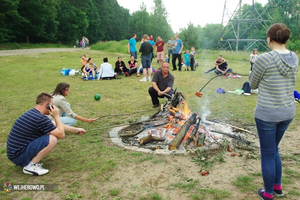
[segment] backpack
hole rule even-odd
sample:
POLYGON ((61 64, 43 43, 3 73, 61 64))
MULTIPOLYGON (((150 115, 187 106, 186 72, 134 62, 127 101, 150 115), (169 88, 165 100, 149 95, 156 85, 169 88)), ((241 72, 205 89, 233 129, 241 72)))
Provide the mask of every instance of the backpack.
POLYGON ((242 89, 244 92, 245 93, 250 93, 251 92, 251 88, 249 83, 247 80, 243 85, 242 89))
POLYGON ((294 92, 294 98, 300 100, 300 96, 299 91, 298 93, 295 89, 294 92))

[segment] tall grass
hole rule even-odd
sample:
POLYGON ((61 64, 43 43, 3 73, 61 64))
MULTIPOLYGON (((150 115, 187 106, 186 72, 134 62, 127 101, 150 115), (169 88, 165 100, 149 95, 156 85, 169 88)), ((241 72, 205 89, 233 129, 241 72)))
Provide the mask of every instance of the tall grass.
POLYGON ((109 52, 115 52, 124 53, 124 54, 128 52, 127 43, 128 45, 128 40, 123 40, 118 42, 114 41, 102 42, 97 42, 97 43, 92 45, 91 48, 93 50, 99 50, 109 52))

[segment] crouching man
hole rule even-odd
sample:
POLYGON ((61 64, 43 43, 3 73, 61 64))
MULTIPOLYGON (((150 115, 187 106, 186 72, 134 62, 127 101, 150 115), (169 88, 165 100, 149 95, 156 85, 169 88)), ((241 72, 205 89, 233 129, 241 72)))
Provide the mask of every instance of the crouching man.
POLYGON ((33 175, 43 175, 49 172, 49 170, 42 167, 43 163, 38 163, 55 148, 57 140, 65 137, 65 131, 76 132, 83 135, 86 131, 84 129, 67 126, 62 124, 60 120, 58 107, 53 106, 53 100, 51 95, 42 92, 36 99, 36 106, 25 113, 17 119, 12 128, 7 141, 7 157, 15 164, 23 167, 23 173, 33 175), (46 115, 50 114, 54 118, 56 126, 46 115))
POLYGON ((165 97, 170 98, 173 92, 173 89, 172 89, 174 82, 174 77, 169 71, 169 63, 165 62, 164 62, 159 70, 156 71, 153 76, 152 83, 152 87, 150 87, 148 92, 151 97, 153 106, 153 108, 155 108, 159 106, 159 102, 158 98, 162 98, 165 97), (167 94, 169 95, 164 95, 167 94))

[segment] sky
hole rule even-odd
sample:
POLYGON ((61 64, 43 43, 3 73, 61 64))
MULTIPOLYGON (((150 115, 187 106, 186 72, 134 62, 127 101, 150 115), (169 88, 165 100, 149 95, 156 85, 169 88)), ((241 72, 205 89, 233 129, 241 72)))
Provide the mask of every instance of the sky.
MULTIPOLYGON (((177 1, 171 0, 162 0, 163 4, 167 11, 168 15, 168 20, 174 32, 179 32, 179 28, 187 28, 187 24, 191 23, 195 26, 199 26, 203 27, 207 24, 212 24, 214 23, 221 24, 222 20, 223 13, 225 0, 209 0, 205 1, 201 0, 185 0, 180 3, 173 3, 177 1)), ((130 13, 132 13, 138 10, 143 1, 147 8, 147 12, 152 12, 152 8, 154 5, 153 0, 117 0, 120 6, 129 9, 130 13)), ((229 11, 225 13, 233 13, 236 7, 238 6, 239 0, 227 0, 226 7, 227 11, 229 11)), ((269 0, 254 0, 254 2, 260 3, 264 6, 269 0)), ((243 0, 242 3, 252 4, 252 0, 243 0)), ((226 15, 223 20, 226 21, 226 15)))

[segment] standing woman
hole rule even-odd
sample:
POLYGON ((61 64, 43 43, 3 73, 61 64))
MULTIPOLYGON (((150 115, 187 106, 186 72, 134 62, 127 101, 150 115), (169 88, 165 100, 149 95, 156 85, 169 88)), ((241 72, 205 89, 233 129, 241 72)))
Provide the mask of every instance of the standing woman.
POLYGON ((252 53, 251 55, 250 53, 250 58, 249 58, 251 66, 250 71, 251 74, 252 70, 252 69, 256 59, 257 59, 258 54, 257 53, 257 49, 254 49, 252 53))
POLYGON ((151 81, 151 75, 152 71, 151 66, 151 54, 153 54, 153 46, 148 42, 149 38, 149 37, 146 33, 143 37, 144 42, 141 45, 139 51, 139 52, 143 53, 141 55, 141 62, 143 70, 143 78, 139 80, 143 82, 147 81, 147 73, 148 75, 148 80, 151 81))
POLYGON ((65 96, 68 96, 70 91, 70 85, 67 83, 62 82, 58 84, 52 95, 53 97, 53 105, 55 105, 59 110, 59 115, 62 123, 66 125, 73 126, 77 122, 76 120, 84 121, 85 122, 91 123, 96 120, 91 118, 89 119, 85 118, 78 115, 74 113, 70 107, 70 105, 66 100, 65 96))
POLYGON ((283 195, 281 182, 282 172, 282 165, 278 147, 284 133, 293 119, 295 112, 295 103, 293 95, 298 69, 299 60, 296 54, 286 49, 285 44, 289 38, 290 34, 290 30, 282 23, 276 23, 269 28, 266 33, 268 45, 272 51, 258 56, 253 67, 249 82, 252 89, 256 89, 259 88, 258 93, 257 103, 254 114, 260 143, 262 177, 264 182, 264 190, 260 188, 257 191, 258 196, 264 200, 273 200, 273 195, 281 196, 283 195))

